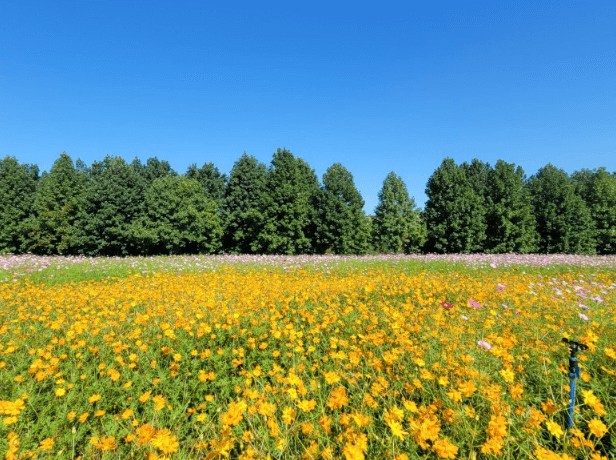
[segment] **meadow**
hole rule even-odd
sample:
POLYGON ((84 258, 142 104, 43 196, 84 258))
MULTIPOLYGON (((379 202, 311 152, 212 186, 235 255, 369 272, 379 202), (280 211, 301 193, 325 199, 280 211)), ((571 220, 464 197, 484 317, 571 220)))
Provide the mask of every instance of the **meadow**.
POLYGON ((328 256, 195 256, 115 258, 0 256, 0 453, 4 459, 199 459, 228 458, 251 459, 608 459, 616 457, 616 256, 510 255, 395 255, 352 257, 328 256), (578 379, 573 430, 567 429, 569 404, 568 349, 562 337, 582 342, 590 347, 579 354, 582 378, 578 379))

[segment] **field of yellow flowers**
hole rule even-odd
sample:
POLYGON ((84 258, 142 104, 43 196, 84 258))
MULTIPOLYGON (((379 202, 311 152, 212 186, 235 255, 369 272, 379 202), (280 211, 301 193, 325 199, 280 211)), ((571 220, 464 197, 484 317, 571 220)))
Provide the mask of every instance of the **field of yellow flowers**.
POLYGON ((350 264, 317 269, 310 266, 273 269, 261 266, 221 265, 211 270, 140 272, 129 271, 118 277, 50 283, 25 277, 0 283, 0 451, 2 458, 161 459, 239 458, 244 459, 489 459, 607 459, 615 455, 616 409, 616 271, 583 268, 526 270, 521 266, 482 270, 429 264, 384 262, 371 265, 350 264), (563 337, 583 342, 590 348, 580 353, 581 377, 577 382, 574 430, 568 430, 569 380, 567 376, 568 350, 563 337))

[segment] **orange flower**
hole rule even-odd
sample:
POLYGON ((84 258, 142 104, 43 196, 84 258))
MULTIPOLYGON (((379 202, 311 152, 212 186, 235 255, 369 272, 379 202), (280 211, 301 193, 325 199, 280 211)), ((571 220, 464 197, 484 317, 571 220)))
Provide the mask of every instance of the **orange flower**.
POLYGON ((339 409, 345 406, 349 400, 346 394, 346 387, 338 387, 332 391, 329 398, 326 405, 332 409, 339 409))

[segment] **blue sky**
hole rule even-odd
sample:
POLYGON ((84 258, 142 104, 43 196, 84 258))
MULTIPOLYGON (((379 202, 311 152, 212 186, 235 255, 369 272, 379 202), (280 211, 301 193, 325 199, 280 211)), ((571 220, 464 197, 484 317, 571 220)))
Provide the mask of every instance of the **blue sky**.
POLYGON ((285 147, 311 164, 320 179, 328 167, 338 161, 350 171, 366 203, 365 214, 373 214, 383 181, 390 170, 401 176, 418 207, 424 208, 426 181, 447 155, 459 164, 477 158, 493 165, 500 159, 521 166, 529 177, 550 162, 570 174, 577 169, 603 167, 616 172, 616 10, 612 1, 504 2, 400 2, 345 3, 293 2, 185 2, 91 0, 54 2, 21 0, 0 3, 0 156, 16 156, 21 163, 35 163, 47 171, 62 151, 89 164, 109 154, 127 159, 156 157, 168 160, 176 171, 184 174, 189 164, 212 162, 227 175, 244 150, 269 166, 274 150, 285 147))

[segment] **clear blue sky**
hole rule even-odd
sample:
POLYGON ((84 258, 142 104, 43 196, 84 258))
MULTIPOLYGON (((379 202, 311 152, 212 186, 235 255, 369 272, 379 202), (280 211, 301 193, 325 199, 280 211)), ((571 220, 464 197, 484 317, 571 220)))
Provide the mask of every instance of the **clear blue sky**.
POLYGON ((150 156, 168 160, 176 171, 183 174, 192 162, 199 166, 210 161, 227 174, 244 151, 268 165, 276 148, 285 147, 308 162, 320 178, 329 166, 338 161, 350 170, 365 201, 365 214, 372 214, 384 179, 391 170, 401 176, 418 207, 424 208, 426 180, 448 154, 457 164, 477 158, 494 165, 498 158, 522 166, 528 177, 550 162, 568 172, 602 166, 616 172, 616 6, 610 1, 569 1, 401 2, 341 3, 297 2, 220 2, 83 0, 79 1, 18 1, 0 2, 0 158, 9 155, 47 171, 62 151, 89 164, 110 154, 130 161, 137 155, 144 163, 150 156))

